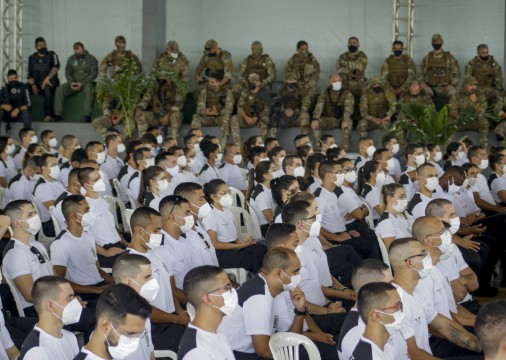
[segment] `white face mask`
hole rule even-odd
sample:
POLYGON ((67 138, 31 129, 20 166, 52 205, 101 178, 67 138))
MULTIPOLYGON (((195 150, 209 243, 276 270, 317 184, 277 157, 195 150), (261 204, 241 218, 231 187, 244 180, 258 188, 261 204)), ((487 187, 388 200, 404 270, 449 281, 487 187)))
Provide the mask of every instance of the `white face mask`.
POLYGON ((425 156, 422 154, 418 155, 416 155, 415 158, 415 162, 417 166, 420 166, 424 164, 426 159, 425 160, 425 156))
POLYGON ((426 180, 427 182, 425 186, 429 191, 433 191, 436 190, 439 184, 439 182, 438 178, 434 177, 430 178, 427 178, 426 180))
POLYGON ((60 169, 58 165, 51 166, 49 176, 55 180, 57 180, 60 175, 60 169))
POLYGON ((30 233, 34 235, 38 233, 42 226, 41 220, 38 214, 37 214, 32 217, 26 220, 24 220, 28 223, 28 227, 23 230, 25 230, 30 233))
POLYGON ((450 184, 448 181, 448 192, 451 193, 455 193, 460 192, 458 191, 462 188, 459 186, 458 186, 454 183, 450 184))
POLYGON ((393 316, 394 319, 395 320, 391 323, 386 324, 382 322, 386 329, 389 334, 392 335, 400 331, 401 330, 403 321, 405 317, 405 314, 400 310, 392 314, 377 310, 379 312, 386 315, 393 316))
POLYGON ((391 150, 394 155, 398 153, 400 149, 400 147, 399 143, 394 144, 392 146, 392 150, 391 150))
POLYGON ((195 153, 198 153, 202 151, 200 147, 200 144, 198 143, 194 144, 193 145, 193 149, 195 153))
POLYGON ((316 220, 311 224, 311 225, 309 232, 308 231, 309 237, 318 237, 320 233, 321 228, 321 224, 320 221, 316 220))
POLYGON ((349 172, 345 174, 345 178, 346 182, 350 183, 350 184, 355 182, 357 180, 357 176, 355 171, 353 170, 354 171, 349 171, 349 172))
POLYGON ((170 54, 169 54, 173 59, 177 59, 178 57, 178 53, 170 52, 170 54))
POLYGON ((294 176, 297 177, 304 177, 305 173, 305 168, 303 166, 299 166, 294 169, 294 176))
POLYGON ((241 154, 237 154, 233 156, 233 162, 235 165, 239 165, 242 161, 242 156, 241 154))
POLYGON ((97 192, 104 192, 106 189, 106 185, 102 178, 99 178, 94 184, 92 188, 92 191, 97 192))
POLYGON ((81 216, 81 221, 80 221, 76 219, 80 224, 81 222, 82 227, 89 227, 93 225, 96 219, 96 217, 94 213, 91 210, 84 214, 75 213, 81 216))
POLYGON ((443 152, 439 151, 437 152, 436 152, 434 156, 434 160, 435 162, 439 162, 442 158, 442 153, 443 152))
POLYGON ((336 180, 334 182, 336 186, 341 187, 343 184, 345 179, 345 175, 341 173, 342 174, 336 174, 336 180))
POLYGON ((282 169, 282 167, 283 161, 285 157, 279 157, 278 160, 278 164, 281 169, 282 169))
POLYGON ((320 223, 320 225, 323 219, 323 215, 321 213, 317 213, 319 214, 316 214, 316 221, 320 223))
POLYGON ((368 156, 368 157, 372 157, 374 154, 376 150, 375 146, 373 145, 369 145, 371 146, 367 147, 366 152, 368 156))
POLYGON ((452 219, 451 218, 449 222, 450 226, 450 232, 453 234, 457 233, 460 227, 460 218, 458 217, 456 217, 452 219))
POLYGON ((106 335, 107 348, 108 352, 113 359, 124 359, 135 352, 139 346, 140 341, 140 337, 128 337, 124 335, 119 334, 111 323, 112 330, 119 336, 118 344, 115 346, 111 346, 108 341, 106 335))
POLYGON ((231 195, 230 194, 226 194, 222 196, 221 196, 219 201, 220 205, 227 208, 233 205, 233 199, 231 195))
POLYGON ((457 155, 457 159, 460 160, 462 160, 466 158, 466 153, 463 151, 459 151, 457 155))
POLYGON ((218 309, 223 313, 228 316, 231 316, 235 311, 237 307, 238 303, 238 295, 235 289, 233 288, 229 291, 227 291, 222 294, 209 294, 207 295, 214 296, 219 296, 223 297, 224 301, 224 305, 220 307, 218 307, 213 305, 213 308, 214 307, 218 309))
POLYGON ((126 146, 122 143, 117 146, 117 151, 118 153, 122 153, 126 150, 126 146))
POLYGON ((489 160, 485 159, 480 161, 479 168, 482 170, 486 169, 489 165, 489 160))
POLYGON ((179 216, 174 214, 175 217, 184 219, 185 223, 184 225, 178 225, 180 228, 183 234, 189 231, 193 228, 194 224, 194 219, 192 215, 187 216, 183 217, 179 216))
POLYGON ((14 152, 16 148, 15 144, 11 144, 6 147, 6 152, 9 156, 10 155, 14 152))
POLYGON ((86 189, 84 187, 80 186, 80 194, 83 196, 87 195, 86 194, 86 189))
POLYGON ((167 190, 169 186, 169 181, 168 183, 167 179, 161 179, 163 180, 158 180, 158 189, 159 193, 163 193, 167 190))
POLYGON ((33 135, 30 139, 30 144, 34 144, 38 142, 38 137, 35 135, 33 135))
POLYGON ((440 260, 444 260, 450 257, 450 250, 452 247, 452 235, 450 231, 445 231, 440 237, 441 241, 442 241, 441 245, 437 246, 442 253, 440 260))
POLYGON ((176 162, 178 166, 182 167, 186 167, 187 165, 187 159, 185 155, 180 155, 182 156, 177 157, 176 162))
MULTIPOLYGON (((431 254, 427 254, 425 258, 422 260, 423 268, 420 270, 412 269, 416 271, 417 271, 420 277, 420 279, 423 279, 429 275, 429 273, 433 266, 432 263, 432 259, 430 255, 431 254)), ((414 261, 418 261, 419 263, 419 260, 411 259, 414 261)))
POLYGON ((193 157, 189 159, 188 162, 188 166, 191 167, 195 164, 197 160, 195 159, 197 158, 193 157))
POLYGON ((387 161, 387 165, 386 170, 390 172, 390 171, 394 170, 395 166, 395 162, 393 158, 387 161))
POLYGON ((383 171, 379 171, 381 172, 377 173, 376 178, 376 184, 380 184, 379 185, 383 184, 386 178, 386 176, 384 172, 383 171))
POLYGON ((199 207, 196 204, 190 203, 194 206, 198 208, 199 208, 198 213, 197 215, 199 219, 203 219, 208 217, 211 214, 212 210, 211 206, 207 202, 205 203, 199 207))
POLYGON ((471 188, 472 187, 476 186, 477 182, 477 178, 471 178, 471 177, 466 180, 468 180, 468 184, 471 188))
POLYGON ((64 325, 68 325, 76 323, 80 320, 80 317, 83 309, 77 298, 75 298, 64 306, 61 305, 55 302, 53 303, 63 309, 62 318, 53 313, 54 316, 61 320, 64 325))
POLYGON ((397 204, 392 206, 393 208, 396 212, 401 213, 405 211, 408 205, 408 200, 406 199, 398 199, 397 202, 397 204))
POLYGON ((55 138, 53 138, 48 141, 48 145, 53 148, 57 146, 57 139, 55 138))
POLYGON ((262 162, 269 161, 269 158, 267 157, 263 158, 261 158, 259 159, 259 163, 262 162))
POLYGON ((151 302, 155 300, 159 290, 159 284, 157 280, 158 279, 152 278, 143 285, 140 285, 139 283, 132 279, 133 282, 141 287, 139 293, 140 297, 141 296, 149 302, 151 302))
POLYGON ((220 163, 222 161, 223 155, 224 154, 221 153, 217 154, 216 161, 216 162, 220 163))
POLYGON ((142 239, 150 249, 153 249, 161 245, 163 238, 163 234, 159 234, 155 233, 150 234, 143 228, 141 228, 145 233, 149 235, 149 241, 145 241, 141 236, 142 239))
POLYGON ((39 174, 34 174, 33 177, 30 178, 31 181, 37 182, 41 177, 41 175, 39 174))
POLYGON ((162 144, 163 140, 163 139, 162 135, 158 135, 156 138, 158 144, 162 144))
POLYGON ((341 81, 337 81, 332 83, 332 89, 335 91, 340 91, 342 87, 342 83, 341 81))
POLYGON ((101 153, 96 153, 97 157, 96 162, 100 165, 104 163, 106 159, 106 153, 104 152, 99 152, 101 153))
POLYGON ((174 177, 175 176, 179 174, 180 167, 178 166, 180 165, 177 165, 171 168, 166 168, 167 172, 172 176, 174 177))
POLYGON ((145 168, 148 168, 155 165, 155 160, 153 157, 145 160, 144 159, 145 164, 145 168))
POLYGON ((466 178, 460 188, 460 189, 464 190, 465 188, 466 190, 469 185, 469 180, 466 178))
POLYGON ((283 286, 283 290, 286 291, 290 291, 294 290, 297 286, 299 286, 301 279, 301 275, 296 275, 288 276, 282 269, 281 271, 285 276, 290 278, 291 280, 292 281, 288 284, 285 284, 279 279, 283 286))

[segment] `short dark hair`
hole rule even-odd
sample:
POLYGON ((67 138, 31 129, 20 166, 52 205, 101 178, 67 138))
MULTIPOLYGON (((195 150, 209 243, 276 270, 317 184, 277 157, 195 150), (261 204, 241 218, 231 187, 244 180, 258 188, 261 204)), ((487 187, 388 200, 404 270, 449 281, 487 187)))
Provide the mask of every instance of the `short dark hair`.
POLYGON ((442 198, 437 198, 439 199, 434 199, 429 202, 425 210, 425 215, 428 216, 442 217, 444 212, 443 209, 444 206, 449 204, 451 206, 452 202, 446 199, 442 198))
POLYGON ((340 165, 335 161, 331 160, 328 160, 321 162, 319 167, 318 169, 318 173, 322 181, 327 174, 332 172, 335 166, 340 165))
POLYGON ((14 69, 9 69, 7 73, 7 77, 14 75, 18 76, 16 75, 18 75, 16 70, 14 69))
POLYGON ((113 141, 114 141, 119 137, 121 136, 118 134, 110 134, 106 136, 105 141, 106 146, 110 146, 108 145, 113 141))
POLYGON ((41 140, 42 140, 48 137, 50 135, 48 134, 54 133, 51 129, 47 129, 41 132, 41 140))
POLYGON ((137 254, 123 254, 116 259, 112 268, 112 275, 116 284, 120 284, 126 278, 135 278, 140 272, 140 266, 145 265, 151 266, 151 261, 145 256, 137 254))
POLYGON ((152 208, 144 206, 145 207, 138 207, 132 214, 130 221, 130 226, 132 230, 138 226, 145 228, 152 222, 151 217, 161 216, 159 212, 152 208))
POLYGON ((384 279, 384 272, 389 269, 388 265, 381 261, 376 259, 367 259, 361 261, 356 267, 353 272, 351 280, 353 289, 357 291, 365 284, 372 282, 376 282, 384 279))
POLYGON ((43 310, 42 305, 43 300, 47 298, 56 301, 61 293, 60 285, 64 284, 69 283, 67 279, 57 276, 42 276, 35 281, 32 288, 31 292, 31 296, 33 304, 37 312, 40 316, 43 310))
POLYGON ((365 285, 358 291, 357 300, 357 308, 360 316, 366 325, 368 322, 369 313, 373 310, 377 308, 383 308, 388 301, 387 291, 395 291, 396 289, 392 284, 384 282, 373 282, 365 285))
POLYGON ((18 135, 20 140, 27 135, 30 131, 35 131, 31 128, 29 127, 25 127, 20 129, 18 135))
POLYGON ((224 272, 221 268, 211 265, 197 266, 191 270, 185 275, 183 283, 183 290, 185 295, 191 304, 197 309, 201 304, 201 296, 212 291, 218 275, 224 272))
POLYGON ((187 198, 187 196, 195 191, 203 189, 201 185, 197 183, 191 182, 185 182, 177 185, 175 189, 173 194, 182 196, 183 198, 187 198))
POLYGON ((51 153, 46 153, 42 155, 41 156, 41 166, 47 166, 47 162, 49 158, 57 158, 56 155, 50 154, 51 153))
POLYGON ((265 238, 265 243, 268 250, 272 249, 282 244, 285 244, 289 239, 290 235, 294 233, 296 229, 295 225, 291 224, 283 223, 275 223, 270 225, 267 231, 265 238))
POLYGON ((90 174, 94 171, 97 171, 93 168, 89 167, 83 167, 85 168, 81 168, 78 174, 78 179, 79 183, 83 186, 89 181, 90 174))
POLYGON ((31 205, 33 206, 31 202, 27 200, 16 200, 9 202, 5 207, 3 213, 11 219, 11 224, 13 219, 19 219, 22 215, 22 210, 21 208, 26 205, 31 205))
POLYGON ((403 42, 399 40, 395 40, 392 45, 392 46, 399 45, 404 46, 404 43, 403 42))
POLYGON ((308 44, 306 41, 302 40, 301 40, 297 42, 297 48, 298 50, 301 46, 305 45, 309 45, 308 44))
POLYGON ((86 150, 82 148, 77 148, 79 149, 75 149, 72 153, 70 161, 73 162, 78 162, 80 163, 88 159, 88 157, 86 153, 86 150))
POLYGON ((476 156, 478 151, 480 150, 484 150, 484 147, 483 147, 479 145, 473 145, 473 146, 469 148, 468 153, 468 158, 470 161, 472 157, 476 156))
POLYGON ((160 213, 163 217, 167 217, 169 214, 167 213, 171 210, 169 209, 174 209, 182 204, 187 204, 188 202, 187 200, 177 195, 168 195, 163 198, 160 202, 159 207, 160 213))
POLYGON ((123 324, 127 315, 129 314, 146 319, 150 316, 152 309, 148 302, 142 297, 132 288, 124 284, 118 284, 105 288, 99 298, 96 307, 96 320, 105 317, 118 324, 123 324))
POLYGON ((506 300, 498 300, 485 304, 479 311, 476 318, 474 327, 476 335, 486 357, 492 357, 496 355, 502 342, 503 342, 506 337, 506 300))
POLYGON ((35 40, 35 45, 36 47, 38 43, 42 42, 46 42, 47 41, 43 38, 45 37, 37 37, 35 40))
POLYGON ((83 50, 85 49, 83 43, 78 41, 79 42, 75 42, 73 45, 73 49, 76 50, 78 48, 82 48, 83 50))
POLYGON ((297 257, 294 251, 286 248, 279 247, 272 249, 268 250, 263 259, 262 268, 262 272, 269 274, 277 268, 284 270, 286 270, 289 265, 290 261, 290 255, 297 257))
POLYGON ((310 203, 306 201, 292 201, 285 205, 282 211, 282 219, 284 223, 295 225, 298 221, 306 219, 310 205, 310 203))
POLYGON ((69 195, 63 200, 62 205, 62 212, 64 216, 66 221, 68 222, 70 218, 70 214, 73 212, 76 212, 76 208, 79 206, 79 202, 85 200, 85 197, 81 195, 69 195))

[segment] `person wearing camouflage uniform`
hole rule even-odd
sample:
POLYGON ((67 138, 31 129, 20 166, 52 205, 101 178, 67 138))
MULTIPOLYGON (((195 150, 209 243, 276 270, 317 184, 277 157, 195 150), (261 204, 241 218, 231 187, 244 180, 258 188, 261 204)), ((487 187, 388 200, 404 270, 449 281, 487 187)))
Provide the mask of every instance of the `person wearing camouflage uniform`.
POLYGON ((233 65, 231 55, 228 51, 222 50, 214 39, 211 39, 206 42, 203 54, 195 71, 195 81, 196 87, 193 94, 195 101, 199 98, 199 94, 205 88, 205 78, 201 78, 201 74, 204 70, 204 76, 207 76, 209 72, 216 72, 221 78, 221 88, 226 89, 230 89, 230 84, 232 79, 233 65))
MULTIPOLYGON (((414 79, 409 83, 408 89, 402 93, 398 100, 400 105, 405 104, 413 103, 417 103, 422 105, 426 105, 434 107, 434 103, 430 95, 429 95, 422 89, 418 80, 414 79)), ((398 115, 403 115, 401 111, 398 115)))
POLYGON ((338 128, 342 129, 343 136, 342 147, 346 152, 349 148, 352 131, 352 125, 351 116, 353 112, 354 98, 352 94, 347 90, 342 88, 342 81, 340 75, 336 73, 330 76, 329 81, 329 86, 321 92, 317 100, 311 123, 311 127, 315 143, 319 147, 321 135, 321 130, 326 130, 338 128))
MULTIPOLYGON (((271 134, 274 129, 296 127, 300 127, 302 134, 309 134, 309 127, 310 129, 308 109, 310 105, 310 97, 305 95, 305 91, 301 91, 298 86, 299 74, 293 72, 286 74, 285 86, 279 91, 277 98, 277 109, 273 113, 271 119, 271 134)), ((276 130, 275 138, 278 135, 276 130)))
POLYGON ((500 106, 496 106, 495 115, 502 121, 495 127, 494 132, 498 141, 499 141, 501 146, 506 146, 506 92, 502 92, 501 97, 500 106))
POLYGON ((249 83, 248 78, 250 74, 255 73, 260 77, 261 87, 269 89, 272 82, 275 81, 276 75, 276 70, 275 65, 271 57, 267 54, 263 54, 263 47, 261 41, 254 41, 251 46, 252 53, 243 60, 239 67, 238 76, 238 84, 234 86, 233 91, 238 97, 244 90, 248 89, 249 83))
POLYGON ((92 92, 94 87, 93 83, 97 76, 98 70, 98 61, 94 56, 88 53, 81 42, 76 42, 73 46, 74 54, 68 58, 65 72, 67 83, 61 85, 56 89, 54 106, 55 112, 55 118, 57 121, 61 119, 65 97, 71 96, 81 91, 84 93, 84 107, 85 121, 91 122, 92 104, 92 92))
POLYGON ((221 138, 221 145, 223 149, 227 143, 230 132, 230 118, 234 104, 234 98, 230 89, 221 87, 222 73, 209 72, 207 75, 207 81, 205 89, 200 92, 197 104, 197 110, 192 119, 191 129, 200 129, 204 126, 221 126, 222 135, 221 138))
MULTIPOLYGON (((468 109, 473 106, 478 111, 486 111, 487 107, 487 101, 485 96, 479 89, 477 80, 473 77, 469 77, 465 79, 464 85, 458 94, 454 95, 450 101, 450 113, 453 120, 454 121, 468 109)), ((458 131, 470 130, 479 132, 480 141, 480 145, 487 149, 488 147, 488 137, 489 123, 487 118, 479 116, 477 121, 465 125, 459 128, 458 131)))
POLYGON ((410 83, 415 79, 416 73, 416 67, 412 59, 407 54, 403 54, 403 42, 398 40, 393 42, 392 48, 393 54, 388 57, 384 62, 381 68, 381 78, 386 86, 386 88, 394 93, 398 97, 405 91, 408 89, 410 83))
POLYGON ((359 50, 360 44, 358 38, 354 37, 350 37, 348 40, 348 51, 340 55, 336 62, 336 68, 342 79, 344 88, 350 91, 353 95, 358 97, 362 96, 366 84, 365 73, 367 67, 368 61, 367 55, 363 52, 359 50))
POLYGON ((237 114, 231 117, 231 130, 233 143, 240 145, 241 143, 240 132, 240 127, 247 127, 258 126, 260 129, 260 135, 264 141, 267 136, 270 129, 270 117, 271 111, 269 90, 266 86, 262 85, 261 77, 255 73, 251 73, 248 77, 249 88, 241 92, 241 94, 237 104, 237 114))
POLYGON ((312 102, 317 93, 317 86, 320 74, 320 64, 313 54, 308 51, 308 45, 306 41, 301 40, 297 44, 296 52, 288 61, 284 69, 285 80, 287 80, 288 74, 295 74, 299 90, 303 96, 308 96, 312 102))
POLYGON ((449 52, 444 50, 442 47, 444 43, 441 34, 434 34, 432 37, 432 45, 434 49, 425 56, 421 64, 419 74, 419 80, 423 89, 432 96, 441 96, 449 99, 456 94, 456 87, 460 80, 460 70, 458 62, 454 56, 449 52))
MULTIPOLYGON (((175 81, 162 75, 157 80, 157 86, 147 91, 138 105, 136 111, 136 121, 138 130, 140 137, 144 134, 148 127, 153 125, 166 127, 171 126, 171 136, 178 139, 183 121, 183 116, 182 109, 184 105, 186 94, 178 88, 175 81), (146 111, 149 107, 150 111, 146 111)), ((154 63, 153 69, 156 73, 163 72, 169 72, 179 76, 183 83, 188 84, 189 78, 189 63, 184 54, 180 52, 177 42, 170 40, 167 44, 166 51, 157 58, 154 63)))
POLYGON ((368 137, 368 132, 377 129, 388 131, 391 123, 391 119, 395 112, 397 104, 395 95, 392 92, 385 89, 381 79, 373 77, 369 80, 368 85, 363 94, 360 101, 360 107, 361 119, 358 123, 357 128, 360 134, 360 137, 368 137))

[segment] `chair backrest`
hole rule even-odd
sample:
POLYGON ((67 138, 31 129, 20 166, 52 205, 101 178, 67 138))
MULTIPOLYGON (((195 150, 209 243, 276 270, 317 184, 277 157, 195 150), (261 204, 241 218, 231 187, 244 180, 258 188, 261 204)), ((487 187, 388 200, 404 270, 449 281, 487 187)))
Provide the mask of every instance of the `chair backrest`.
POLYGON ((108 195, 105 195, 104 198, 107 202, 109 206, 109 210, 110 210, 114 218, 115 224, 115 226, 119 228, 119 224, 118 220, 117 211, 116 207, 118 202, 116 198, 108 195))
POLYGON ((229 194, 232 196, 233 200, 233 206, 241 207, 242 208, 246 208, 245 196, 244 195, 241 191, 233 187, 229 187, 229 194))
POLYGON ((366 201, 362 196, 359 196, 360 199, 367 208, 369 212, 369 215, 367 215, 366 219, 365 219, 370 229, 373 230, 375 229, 374 224, 373 216, 372 214, 372 210, 369 205, 366 201))
POLYGON ((132 233, 132 230, 130 224, 130 220, 134 211, 135 210, 129 209, 125 209, 124 214, 125 222, 124 227, 126 230, 127 228, 129 233, 132 233))
POLYGON ((377 237, 378 243, 382 257, 384 263, 388 265, 390 268, 391 269, 390 261, 389 260, 388 251, 384 242, 380 235, 375 231, 375 233, 377 237))
POLYGON ((55 229, 55 234, 59 234, 61 232, 61 228, 55 213, 55 208, 54 206, 50 206, 49 208, 49 212, 55 229))
POLYGON ((300 345, 304 346, 308 354, 310 360, 321 360, 320 354, 315 344, 308 338, 306 336, 290 332, 278 332, 270 337, 269 346, 273 356, 274 360, 298 360, 299 356, 298 349, 300 345))
POLYGON ((251 219, 253 230, 254 231, 252 235, 255 239, 263 238, 262 237, 262 235, 259 220, 257 215, 253 208, 250 206, 249 206, 247 211, 249 212, 251 219))
POLYGON ((188 302, 186 306, 186 309, 190 318, 191 321, 193 321, 195 317, 196 311, 196 310, 192 304, 188 302))
POLYGON ((236 228, 238 239, 241 239, 246 237, 245 235, 249 236, 253 236, 254 230, 252 223, 251 217, 248 211, 241 207, 231 206, 230 209, 234 216, 234 224, 236 228), (241 220, 244 221, 245 231, 244 233, 243 229, 241 220))
POLYGON ((0 187, 0 205, 3 204, 3 200, 6 190, 6 188, 0 187))
POLYGON ((130 203, 131 209, 133 210, 137 209, 138 205, 138 203, 133 197, 130 193, 129 191, 128 194, 127 193, 130 203))
POLYGON ((115 190, 118 198, 121 198, 121 194, 119 184, 117 178, 114 178, 112 179, 113 187, 115 190))
POLYGON ((156 359, 166 358, 170 358, 172 360, 177 360, 178 358, 177 354, 174 352, 170 350, 154 350, 154 355, 156 359))
POLYGON ((5 276, 3 276, 3 277, 8 285, 12 294, 20 317, 25 317, 25 315, 23 307, 18 293, 15 286, 11 280, 10 280, 5 276))

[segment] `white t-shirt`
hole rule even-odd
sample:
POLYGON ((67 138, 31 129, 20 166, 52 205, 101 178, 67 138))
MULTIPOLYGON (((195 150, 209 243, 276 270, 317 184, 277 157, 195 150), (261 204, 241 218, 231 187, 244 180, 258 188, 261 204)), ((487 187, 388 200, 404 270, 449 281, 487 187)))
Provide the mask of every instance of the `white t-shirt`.
POLYGON ((170 187, 168 187, 172 190, 167 193, 171 195, 172 195, 175 189, 180 183, 189 182, 195 183, 199 183, 198 178, 193 174, 189 172, 185 171, 180 171, 176 176, 172 177, 170 184, 170 187))
POLYGON ((322 183, 322 180, 319 178, 313 177, 314 182, 309 186, 309 190, 311 193, 315 193, 314 192, 317 188, 321 187, 322 183))
POLYGON ((488 181, 490 190, 491 190, 492 196, 496 204, 498 204, 502 203, 502 201, 498 195, 498 191, 499 192, 503 190, 506 190, 506 178, 502 177, 495 173, 492 173, 490 176, 488 181))
POLYGON ((370 340, 362 336, 359 341, 353 352, 353 359, 374 360, 385 360, 390 359, 377 345, 370 340))
POLYGON ((495 205, 495 201, 489 188, 488 185, 486 177, 481 173, 479 173, 477 177, 477 182, 475 186, 471 188, 470 192, 478 192, 481 199, 487 202, 492 205, 495 205))
POLYGON ((434 199, 438 198, 434 192, 431 198, 424 195, 418 192, 417 191, 411 199, 407 207, 407 211, 413 218, 415 220, 420 217, 425 216, 425 211, 428 203, 434 199))
POLYGON ((378 188, 367 183, 365 183, 361 193, 361 196, 364 198, 368 205, 371 210, 374 221, 375 220, 379 219, 379 215, 375 209, 376 206, 380 206, 380 191, 378 188))
POLYGON ((406 192, 406 196, 408 200, 412 200, 411 199, 417 190, 416 189, 415 185, 407 173, 417 169, 407 166, 406 171, 402 173, 397 182, 403 186, 405 188, 406 192))
POLYGON ((345 223, 338 205, 338 200, 336 195, 334 192, 330 192, 324 188, 320 186, 314 193, 320 211, 322 215, 322 227, 326 230, 332 233, 340 233, 346 231, 345 223))
POLYGON ((238 165, 233 165, 228 163, 224 163, 218 168, 220 175, 221 179, 227 183, 227 185, 235 188, 239 190, 248 190, 248 183, 242 174, 238 165))
POLYGON ((26 177, 23 173, 21 173, 13 177, 9 183, 9 185, 5 192, 3 200, 3 209, 10 202, 14 200, 24 200, 31 201, 31 198, 36 181, 32 181, 26 177))
POLYGON ((406 217, 401 214, 396 214, 394 215, 385 210, 380 218, 376 227, 376 231, 382 239, 393 237, 396 239, 408 237, 412 237, 406 217))
POLYGON ((18 172, 15 166, 14 159, 13 161, 12 157, 8 156, 5 162, 0 160, 0 177, 5 177, 8 184, 10 182, 13 177, 17 175, 18 172))
POLYGON ((329 266, 328 264, 327 255, 323 249, 322 245, 320 241, 317 237, 308 237, 302 244, 303 251, 307 253, 316 267, 320 284, 327 287, 331 286, 333 284, 329 266))
POLYGON ((128 203, 129 201, 128 197, 127 196, 128 182, 131 177, 136 170, 133 168, 128 164, 127 164, 121 168, 120 172, 117 176, 119 192, 120 192, 121 199, 122 199, 124 203, 128 203))
POLYGON ((217 237, 218 241, 228 243, 233 242, 237 240, 237 233, 235 225, 233 219, 233 215, 229 208, 223 208, 223 211, 213 207, 211 214, 203 220, 203 224, 207 231, 213 231, 217 233, 217 237))
POLYGON ((71 282, 81 285, 95 285, 104 281, 100 274, 96 265, 98 260, 96 251, 94 238, 84 230, 80 238, 74 236, 67 230, 65 230, 57 236, 50 246, 51 252, 51 262, 53 266, 62 266, 66 267, 66 271, 65 278, 71 282))
POLYGON ((186 233, 188 243, 192 248, 196 263, 197 266, 206 265, 210 265, 219 266, 216 254, 216 251, 206 231, 197 225, 195 227, 186 233))
POLYGON ((56 200, 61 193, 65 191, 65 189, 61 183, 57 181, 50 182, 43 178, 40 178, 35 187, 34 192, 35 202, 37 206, 37 210, 43 223, 48 221, 51 219, 49 211, 47 207, 43 205, 44 202, 56 200))
MULTIPOLYGON (((49 257, 45 248, 42 244, 34 240, 30 240, 28 246, 18 240, 11 238, 4 251, 5 256, 4 256, 2 268, 4 276, 12 282, 18 277, 24 275, 31 275, 34 282, 40 277, 48 275, 54 275, 53 269, 51 265, 49 257), (39 256, 31 251, 31 247, 36 248, 43 258, 39 260, 39 256)), ((16 290, 23 308, 26 308, 33 305, 32 303, 27 301, 16 286, 16 290)))
POLYGON ((100 357, 84 347, 83 347, 79 353, 78 356, 85 356, 83 357, 79 357, 79 360, 107 360, 101 357, 100 357))
POLYGON ((61 330, 62 336, 61 338, 54 337, 41 329, 36 325, 33 330, 29 333, 22 346, 21 351, 21 356, 25 360, 57 360, 72 359, 78 354, 79 349, 76 337, 73 333, 63 329, 61 330))
POLYGON ((268 210, 272 210, 274 207, 274 203, 271 190, 262 184, 258 184, 255 188, 253 192, 249 201, 250 206, 251 206, 257 215, 260 225, 264 225, 268 224, 268 223, 262 211, 268 210))
POLYGON ((452 193, 452 202, 455 208, 455 211, 458 217, 465 217, 480 210, 476 204, 472 192, 465 189, 461 189, 458 193, 452 193))
POLYGON ((17 170, 22 170, 22 161, 27 150, 27 149, 22 146, 20 146, 16 151, 14 156, 13 159, 17 170))
POLYGON ((114 158, 107 154, 105 162, 100 165, 100 170, 104 173, 106 174, 109 179, 113 179, 117 177, 121 169, 124 165, 123 159, 122 161, 118 155, 116 158, 114 158))
MULTIPOLYGON (((362 201, 359 197, 351 187, 341 186, 343 187, 336 187, 334 192, 338 198, 338 206, 341 211, 342 218, 346 218, 346 216, 358 208, 364 203, 362 201)), ((350 220, 345 220, 345 224, 349 224, 357 220, 355 218, 350 220)))
POLYGON ((4 314, 0 312, 0 360, 9 360, 7 355, 6 350, 9 349, 15 345, 11 338, 9 333, 5 325, 5 320, 3 315, 4 314))
POLYGON ((235 359, 232 349, 228 340, 222 333, 212 333, 199 328, 190 323, 187 328, 181 340, 178 355, 179 358, 183 360, 200 360, 204 359, 217 360, 231 360, 235 359))
MULTIPOLYGON (((459 248, 453 243, 450 252, 450 257, 444 260, 440 260, 436 265, 449 282, 450 282, 460 279, 460 272, 468 268, 469 266, 465 261, 459 248)), ((469 300, 473 298, 468 292, 464 299, 459 302, 461 303, 469 300)))
POLYGON ((325 297, 323 293, 322 286, 319 280, 319 274, 317 269, 315 265, 312 260, 311 256, 308 250, 302 247, 302 251, 298 256, 301 264, 300 273, 301 277, 300 288, 304 293, 307 301, 313 304, 321 306, 325 306, 326 301, 325 297))
POLYGON ((136 202, 139 196, 141 184, 141 180, 142 174, 138 171, 136 169, 130 177, 127 183, 127 194, 129 194, 136 202))
POLYGON ((431 307, 438 313, 451 319, 451 315, 443 281, 443 276, 437 267, 433 267, 429 272, 429 274, 425 279, 420 279, 414 291, 414 297, 421 296, 428 302, 429 302, 431 307))
POLYGON ((211 180, 218 179, 220 178, 220 174, 218 168, 215 166, 208 165, 207 161, 200 171, 198 176, 199 182, 200 182, 202 186, 211 181, 211 180))
POLYGON ((109 208, 107 201, 100 197, 96 199, 85 197, 90 207, 90 211, 92 211, 96 217, 95 221, 88 231, 90 235, 92 235, 98 245, 102 247, 108 244, 113 244, 120 241, 120 237, 115 226, 114 217, 109 208))

